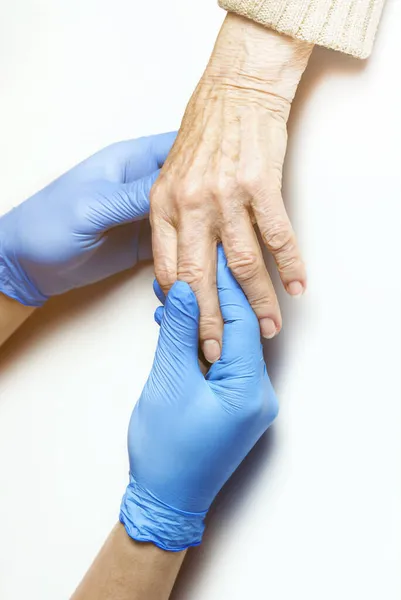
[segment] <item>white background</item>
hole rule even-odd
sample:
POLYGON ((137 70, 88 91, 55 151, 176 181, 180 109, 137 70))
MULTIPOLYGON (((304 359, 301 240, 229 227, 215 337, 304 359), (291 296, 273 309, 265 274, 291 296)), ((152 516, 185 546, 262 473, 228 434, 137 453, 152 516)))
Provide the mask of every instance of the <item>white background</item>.
MULTIPOLYGON (((281 293, 284 327, 278 339, 267 346, 268 367, 282 405, 279 420, 242 466, 221 497, 212 516, 202 548, 191 552, 173 596, 174 600, 268 599, 349 600, 398 600, 400 596, 401 525, 400 304, 400 114, 401 2, 388 1, 373 56, 367 63, 316 48, 292 109, 284 195, 309 268, 309 291, 302 301, 288 299, 281 293)), ((62 600, 69 597, 119 515, 119 504, 127 479, 126 433, 129 416, 150 368, 157 334, 153 320, 152 267, 147 268, 50 302, 2 350, 0 394, 0 599, 62 600)), ((21 0, 13 2, 2 1, 0 7, 0 210, 5 211, 96 150, 116 140, 177 128, 187 101, 205 65, 224 14, 212 2, 107 0, 21 0)))

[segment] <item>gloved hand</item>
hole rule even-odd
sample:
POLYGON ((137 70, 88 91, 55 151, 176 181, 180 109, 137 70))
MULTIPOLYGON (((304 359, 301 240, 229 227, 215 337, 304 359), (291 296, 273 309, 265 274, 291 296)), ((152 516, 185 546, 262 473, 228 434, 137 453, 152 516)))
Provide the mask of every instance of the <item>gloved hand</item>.
MULTIPOLYGON (((178 551, 200 543, 204 527, 204 518, 213 500, 220 489, 277 415, 278 404, 267 373, 263 357, 258 321, 245 296, 229 270, 221 247, 219 247, 217 280, 219 298, 224 324, 222 356, 203 377, 198 363, 199 323, 199 310, 195 295, 187 283, 178 280, 169 291, 164 308, 157 309, 155 317, 161 324, 159 340, 151 373, 132 415, 129 427, 128 442, 130 465, 130 481, 121 505, 120 520, 125 526, 128 535, 137 540, 151 542, 166 550, 178 551)), ((157 295, 162 299, 160 289, 156 289, 157 295)))
POLYGON ((2 217, 0 219, 0 291, 25 305, 40 306, 50 297, 78 287, 98 281, 135 265, 138 260, 151 257, 150 244, 147 249, 141 247, 143 226, 138 221, 148 215, 150 190, 175 138, 175 133, 167 133, 113 144, 87 159, 2 217))

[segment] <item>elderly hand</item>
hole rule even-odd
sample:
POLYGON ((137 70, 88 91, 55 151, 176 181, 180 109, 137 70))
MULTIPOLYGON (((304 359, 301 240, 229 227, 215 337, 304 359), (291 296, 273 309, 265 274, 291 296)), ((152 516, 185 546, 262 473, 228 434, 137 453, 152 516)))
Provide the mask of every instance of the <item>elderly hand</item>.
POLYGON ((178 136, 151 194, 151 218, 156 278, 166 294, 176 279, 188 282, 196 294, 200 310, 200 338, 205 357, 212 363, 220 357, 223 327, 216 286, 216 243, 222 241, 230 269, 245 293, 259 320, 262 335, 271 339, 281 328, 281 317, 277 300, 253 226, 255 220, 265 244, 274 256, 283 284, 291 295, 301 295, 306 285, 305 269, 281 195, 281 179, 287 139, 286 124, 292 100, 312 49, 312 45, 283 36, 235 15, 228 15, 222 28, 209 64, 188 105, 178 136))
POLYGON ((152 257, 150 245, 144 237, 145 227, 139 221, 149 213, 149 193, 174 139, 174 132, 114 144, 93 155, 60 177, 45 188, 0 218, 0 292, 28 306, 40 306, 51 296, 98 281, 135 265, 138 260, 152 257))
MULTIPOLYGON (((200 543, 204 527, 204 517, 219 490, 276 417, 278 404, 266 370, 257 319, 241 289, 230 273, 221 247, 219 247, 217 280, 219 297, 224 323, 224 341, 221 359, 212 366, 204 378, 198 363, 198 338, 199 312, 195 294, 186 282, 176 282, 169 292, 164 308, 157 309, 155 318, 161 324, 159 340, 151 373, 131 417, 128 438, 131 480, 122 502, 120 518, 130 536, 136 540, 152 542, 164 549, 177 551, 200 543)), ((164 301, 161 291, 156 290, 159 297, 164 301)))

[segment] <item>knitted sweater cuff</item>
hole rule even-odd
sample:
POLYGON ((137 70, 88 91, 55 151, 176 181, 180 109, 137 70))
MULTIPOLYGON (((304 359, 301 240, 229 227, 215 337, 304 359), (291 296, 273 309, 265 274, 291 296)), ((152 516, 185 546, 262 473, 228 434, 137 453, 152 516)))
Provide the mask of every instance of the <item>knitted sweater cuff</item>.
POLYGON ((384 0, 218 0, 221 7, 230 12, 236 13, 277 31, 298 39, 346 53, 362 59, 368 57, 372 50, 374 39, 384 4, 384 0))

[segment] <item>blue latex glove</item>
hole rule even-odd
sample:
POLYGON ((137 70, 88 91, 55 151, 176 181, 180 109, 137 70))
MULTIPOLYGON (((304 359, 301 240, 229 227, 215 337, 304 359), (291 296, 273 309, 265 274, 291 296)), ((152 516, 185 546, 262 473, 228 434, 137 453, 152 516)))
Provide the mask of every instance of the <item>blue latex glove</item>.
POLYGON ((150 244, 142 248, 143 231, 148 228, 148 221, 141 224, 137 221, 145 218, 149 209, 149 192, 168 153, 175 137, 175 133, 167 133, 114 144, 93 155, 60 177, 45 188, 0 218, 0 291, 26 305, 40 306, 51 296, 63 293, 71 289, 95 282, 135 265, 138 260, 151 257, 150 244))
POLYGON ((198 362, 198 335, 199 311, 195 295, 186 282, 176 282, 170 290, 164 308, 157 309, 155 317, 161 324, 159 340, 151 373, 131 417, 128 438, 130 466, 130 481, 121 505, 120 519, 132 539, 151 542, 166 550, 178 551, 200 543, 204 527, 204 518, 216 494, 276 417, 278 404, 267 373, 263 357, 258 321, 241 289, 228 269, 221 246, 218 250, 218 292, 224 324, 222 359, 212 365, 206 376, 202 375, 198 362))

